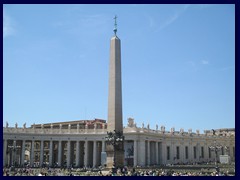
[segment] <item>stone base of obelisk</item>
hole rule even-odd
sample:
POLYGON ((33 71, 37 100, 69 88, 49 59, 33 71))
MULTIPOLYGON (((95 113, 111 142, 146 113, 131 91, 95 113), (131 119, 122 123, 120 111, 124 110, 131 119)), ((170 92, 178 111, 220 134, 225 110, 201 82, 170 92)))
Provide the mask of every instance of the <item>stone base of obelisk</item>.
POLYGON ((110 145, 106 145, 107 162, 106 165, 107 165, 107 169, 112 169, 114 172, 115 168, 123 168, 124 166, 124 153, 123 146, 120 144, 117 149, 116 147, 115 150, 113 146, 114 145, 108 144, 110 145))

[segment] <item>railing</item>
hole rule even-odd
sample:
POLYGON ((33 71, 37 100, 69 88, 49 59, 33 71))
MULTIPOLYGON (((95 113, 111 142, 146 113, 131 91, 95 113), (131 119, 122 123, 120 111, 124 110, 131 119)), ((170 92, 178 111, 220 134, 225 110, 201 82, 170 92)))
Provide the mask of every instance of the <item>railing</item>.
MULTIPOLYGON (((9 128, 3 127, 3 132, 6 133, 27 133, 32 134, 30 133, 39 134, 105 134, 107 133, 107 129, 91 129, 85 128, 87 129, 65 129, 57 128, 59 129, 43 128, 42 129, 36 128, 21 128, 7 127, 9 128)), ((213 137, 212 134, 206 134, 208 133, 203 134, 184 132, 175 131, 173 132, 169 131, 155 130, 146 128, 132 127, 127 127, 123 129, 123 133, 139 133, 158 134, 164 136, 168 136, 181 137, 185 136, 198 137, 207 137, 211 138, 213 137)), ((223 138, 230 137, 229 135, 223 138)), ((223 136, 219 136, 220 139, 223 136)))
POLYGON ((25 133, 43 134, 87 134, 104 134, 108 131, 105 129, 43 129, 25 128, 3 128, 3 132, 6 133, 12 133, 10 134, 17 133, 25 133))

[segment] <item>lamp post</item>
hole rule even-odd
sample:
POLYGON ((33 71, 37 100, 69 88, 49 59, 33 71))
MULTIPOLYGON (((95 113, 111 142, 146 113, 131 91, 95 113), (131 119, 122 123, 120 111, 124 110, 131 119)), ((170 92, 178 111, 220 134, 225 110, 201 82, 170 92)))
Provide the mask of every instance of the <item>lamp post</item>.
POLYGON ((16 151, 22 147, 17 145, 16 146, 16 142, 14 139, 13 144, 14 145, 8 145, 8 148, 11 153, 11 163, 10 161, 11 165, 11 166, 15 167, 16 163, 16 151))
POLYGON ((112 171, 115 172, 116 161, 115 152, 117 150, 121 150, 121 146, 120 145, 124 142, 124 138, 123 133, 122 131, 118 131, 114 130, 113 132, 109 131, 111 132, 107 132, 107 136, 105 138, 107 144, 111 144, 113 147, 114 154, 113 155, 113 167, 112 171))
POLYGON ((176 165, 176 159, 178 158, 174 157, 174 165, 176 165))
POLYGON ((128 166, 131 165, 130 160, 130 156, 133 156, 133 145, 132 148, 128 148, 127 153, 127 164, 128 166))
POLYGON ((222 148, 222 145, 219 145, 215 142, 217 141, 214 141, 214 145, 209 146, 209 149, 214 152, 215 152, 215 165, 217 165, 217 156, 218 150, 219 152, 222 148))
POLYGON ((224 146, 225 151, 224 152, 225 155, 229 155, 228 152, 229 154, 228 150, 229 152, 229 147, 228 146, 224 146))

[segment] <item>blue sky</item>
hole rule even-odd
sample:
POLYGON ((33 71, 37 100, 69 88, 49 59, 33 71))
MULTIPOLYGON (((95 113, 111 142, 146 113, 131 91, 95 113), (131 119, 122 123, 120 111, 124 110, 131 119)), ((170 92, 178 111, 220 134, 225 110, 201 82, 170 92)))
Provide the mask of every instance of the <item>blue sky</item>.
POLYGON ((183 127, 186 132, 190 127, 194 131, 199 129, 201 133, 206 129, 229 128, 235 127, 235 5, 220 5, 137 5, 133 4, 123 5, 22 5, 12 5, 4 4, 3 10, 3 126, 7 120, 11 127, 17 122, 20 127, 26 122, 27 127, 34 123, 46 123, 98 118, 107 120, 108 84, 110 39, 113 35, 114 22, 113 17, 118 15, 118 36, 121 40, 122 50, 122 80, 123 102, 123 123, 126 127, 128 117, 133 117, 138 126, 150 124, 150 128, 163 125, 169 130, 174 126, 176 131, 183 127))

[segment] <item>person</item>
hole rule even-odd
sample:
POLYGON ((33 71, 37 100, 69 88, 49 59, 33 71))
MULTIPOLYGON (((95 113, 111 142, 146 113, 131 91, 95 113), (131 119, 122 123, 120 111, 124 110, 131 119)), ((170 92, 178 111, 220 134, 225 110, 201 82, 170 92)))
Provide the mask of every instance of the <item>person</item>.
POLYGON ((218 166, 216 166, 216 170, 217 174, 219 174, 219 170, 220 170, 218 166))
POLYGON ((114 162, 112 168, 112 173, 116 173, 116 169, 115 164, 114 162))

